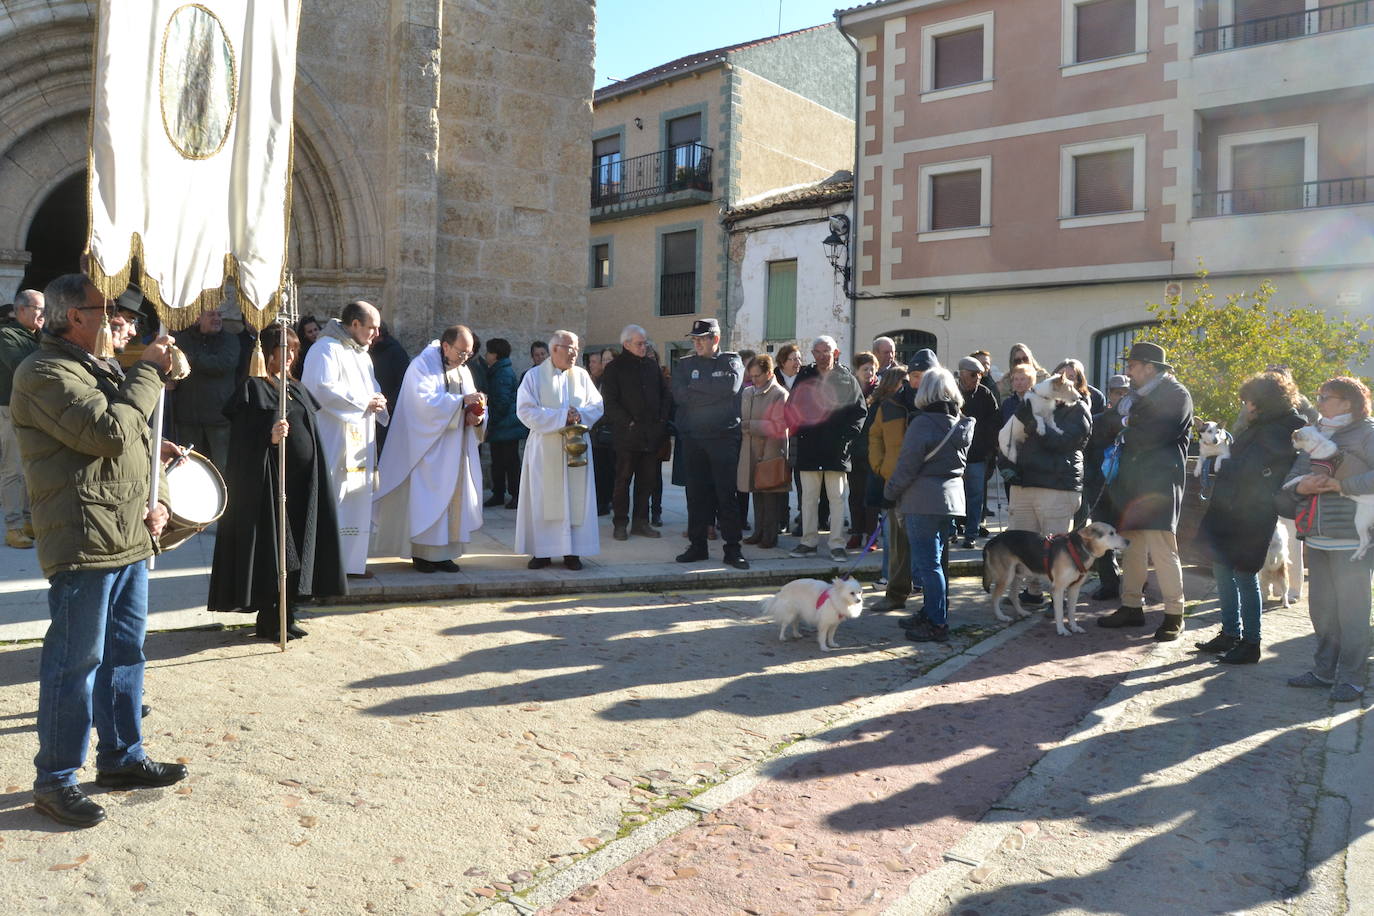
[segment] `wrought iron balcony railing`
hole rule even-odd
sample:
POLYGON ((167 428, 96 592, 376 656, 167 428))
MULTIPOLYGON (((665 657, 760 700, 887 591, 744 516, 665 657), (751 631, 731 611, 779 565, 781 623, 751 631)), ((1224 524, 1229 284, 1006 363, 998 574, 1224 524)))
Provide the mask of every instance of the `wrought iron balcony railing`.
POLYGON ((1198 30, 1195 34, 1195 54, 1199 55, 1238 48, 1259 45, 1312 35, 1354 28, 1374 24, 1374 0, 1354 0, 1298 12, 1248 20, 1218 27, 1198 30))
POLYGON ((1374 176, 1322 180, 1294 185, 1197 193, 1194 197, 1194 216, 1199 217, 1220 216, 1238 214, 1275 212, 1360 204, 1374 203, 1374 176))
POLYGON ((690 143, 627 159, 600 163, 594 166, 592 175, 591 206, 598 207, 650 198, 681 190, 712 191, 712 148, 696 143, 690 143))
POLYGON ((696 274, 692 272, 672 274, 663 274, 660 279, 660 316, 676 316, 692 314, 696 311, 696 274))

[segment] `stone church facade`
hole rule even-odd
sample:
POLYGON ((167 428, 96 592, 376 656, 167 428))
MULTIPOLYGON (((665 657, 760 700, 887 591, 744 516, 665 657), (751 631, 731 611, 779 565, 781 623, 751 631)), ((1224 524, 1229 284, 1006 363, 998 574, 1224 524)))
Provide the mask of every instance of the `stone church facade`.
MULTIPOLYGON (((483 338, 508 337, 519 359, 529 342, 561 327, 584 329, 588 167, 585 142, 591 131, 594 4, 588 0, 486 3, 481 0, 303 0, 297 69, 291 257, 305 313, 332 316, 351 298, 369 298, 412 353, 449 323, 466 322, 483 338)), ((0 301, 8 301, 22 285, 41 285, 58 273, 74 270, 85 236, 85 180, 95 0, 6 0, 0 7, 0 301)))

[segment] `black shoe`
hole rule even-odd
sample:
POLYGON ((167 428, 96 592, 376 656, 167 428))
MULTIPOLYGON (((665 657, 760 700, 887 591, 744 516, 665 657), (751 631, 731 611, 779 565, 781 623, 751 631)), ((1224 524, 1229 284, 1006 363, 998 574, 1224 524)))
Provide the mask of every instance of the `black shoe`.
POLYGON ((94 826, 106 819, 105 809, 91 799, 78 786, 72 785, 49 790, 34 791, 34 808, 61 824, 83 828, 94 826))
POLYGON ((1153 639, 1161 642, 1177 640, 1184 629, 1183 614, 1174 615, 1166 614, 1163 621, 1154 633, 1153 639))
POLYGON ((152 709, 150 706, 145 704, 146 705, 141 705, 141 718, 145 718, 151 713, 152 709))
POLYGON ((493 508, 502 507, 506 504, 506 499, 504 495, 497 495, 495 494, 483 502, 483 508, 493 508))
POLYGON ((965 549, 975 549, 976 547, 975 541, 971 538, 964 538, 961 546, 965 549))
POLYGON ((504 503, 504 508, 511 510, 518 509, 518 501, 516 497, 512 496, 509 500, 504 503))
POLYGON ((654 513, 651 518, 651 525, 654 527, 663 527, 663 522, 661 513, 654 513))
POLYGON ((910 629, 917 628, 928 625, 929 623, 923 607, 915 613, 899 618, 898 624, 905 629, 910 629))
POLYGON ((1098 626, 1107 628, 1140 627, 1145 625, 1143 608, 1122 605, 1115 611, 1108 615, 1097 620, 1098 626))
POLYGON ((626 523, 615 523, 613 529, 613 539, 621 541, 628 540, 629 535, 626 523))
POLYGON ((734 568, 742 570, 746 570, 750 568, 749 562, 743 557, 738 548, 733 551, 726 550, 724 557, 725 564, 734 568))
POLYGON ((686 551, 676 557, 676 562, 683 563, 690 563, 704 560, 710 557, 706 547, 693 545, 689 547, 686 551))
POLYGON ((1209 640, 1195 643, 1195 647, 1199 652, 1217 654, 1229 652, 1240 642, 1240 637, 1221 632, 1209 640))
POLYGON ((288 639, 297 639, 302 638, 308 635, 308 631, 306 631, 293 619, 289 619, 287 629, 288 639))
POLYGON ((532 557, 527 564, 527 568, 532 570, 543 569, 551 565, 551 559, 547 557, 532 557))
POLYGON ((417 557, 412 559, 412 565, 415 570, 421 573, 431 574, 438 571, 438 567, 435 563, 417 557))
POLYGON ((986 538, 990 536, 989 530, 984 526, 980 526, 978 529, 978 537, 986 538))
POLYGON ((576 571, 583 569, 583 565, 578 555, 564 555, 564 567, 569 570, 576 571))
POLYGON ((1091 600, 1096 601, 1103 601, 1120 600, 1120 595, 1119 588, 1102 585, 1090 595, 1091 600))
MULTIPOLYGON (((255 631, 254 635, 258 638, 273 642, 280 642, 280 632, 279 625, 280 613, 278 609, 258 611, 255 631)), ((306 635, 306 631, 295 625, 289 614, 287 632, 288 640, 299 638, 306 635)))
POLYGON ((100 787, 117 789, 170 786, 186 778, 188 774, 185 765, 173 763, 158 763, 146 758, 138 762, 116 770, 104 771, 97 771, 95 783, 100 787))
POLYGON ((1235 665, 1244 664, 1256 664, 1260 658, 1260 643, 1241 640, 1234 647, 1217 658, 1218 663, 1235 665))
POLYGON ((1046 598, 1043 594, 1035 595, 1030 594, 1027 590, 1022 590, 1019 595, 1020 604, 1024 607, 1033 608, 1043 607, 1047 603, 1046 598))
POLYGON ((438 572, 455 573, 462 571, 460 566, 452 560, 448 559, 449 560, 439 561, 432 564, 438 572))
POLYGON ((949 629, 947 625, 936 625, 924 620, 920 625, 906 629, 906 639, 918 642, 947 642, 949 637, 949 629))

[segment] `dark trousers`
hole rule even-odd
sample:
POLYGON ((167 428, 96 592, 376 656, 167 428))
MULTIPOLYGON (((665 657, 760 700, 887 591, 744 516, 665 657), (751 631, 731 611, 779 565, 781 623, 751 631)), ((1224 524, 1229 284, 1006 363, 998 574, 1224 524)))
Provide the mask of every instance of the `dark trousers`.
POLYGON ((616 457, 612 447, 594 446, 592 450, 594 470, 594 486, 597 504, 597 515, 604 515, 610 512, 616 477, 616 457))
POLYGON ((520 440, 488 442, 491 459, 491 489, 493 497, 498 498, 508 494, 512 498, 517 498, 519 490, 520 465, 519 448, 520 440))
POLYGON ((655 517, 661 516, 662 512, 662 502, 664 482, 663 479, 663 462, 659 461, 655 471, 655 477, 650 500, 650 507, 651 515, 655 517))
POLYGON ((767 548, 777 547, 779 527, 787 518, 787 492, 753 492, 753 497, 755 526, 754 534, 760 547, 767 548))
POLYGON ((648 522, 650 498, 654 489, 659 463, 657 451, 634 451, 622 449, 615 452, 616 459, 613 501, 613 522, 617 525, 625 525, 632 516, 635 522, 648 522), (633 512, 631 516, 631 484, 633 480, 633 512))
POLYGON ((863 537, 865 542, 875 529, 879 512, 878 508, 865 505, 867 483, 870 473, 866 457, 861 459, 856 458, 847 476, 849 514, 851 526, 851 534, 863 537))
POLYGON ((686 461, 686 496, 688 508, 688 536, 692 546, 705 550, 708 526, 718 521, 723 542, 727 548, 738 548, 741 540, 741 525, 736 488, 737 469, 740 445, 737 439, 684 439, 683 450, 686 461))

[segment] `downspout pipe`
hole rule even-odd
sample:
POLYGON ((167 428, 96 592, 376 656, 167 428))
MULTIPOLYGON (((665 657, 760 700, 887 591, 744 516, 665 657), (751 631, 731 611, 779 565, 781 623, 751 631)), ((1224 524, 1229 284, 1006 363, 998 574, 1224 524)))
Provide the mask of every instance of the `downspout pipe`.
POLYGON ((835 15, 837 29, 855 51, 854 116, 855 133, 854 138, 853 190, 850 207, 851 211, 849 257, 851 273, 848 296, 849 300, 850 338, 854 352, 861 352, 857 332, 857 311, 856 302, 860 277, 860 257, 859 246, 860 228, 858 206, 861 194, 862 180, 859 164, 862 158, 862 136, 863 60, 862 53, 854 39, 843 27, 840 10, 836 10, 835 15))

